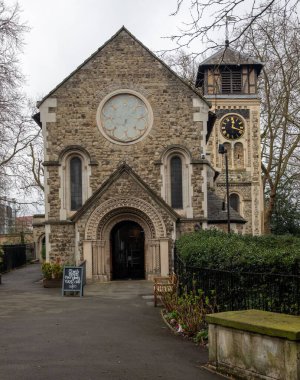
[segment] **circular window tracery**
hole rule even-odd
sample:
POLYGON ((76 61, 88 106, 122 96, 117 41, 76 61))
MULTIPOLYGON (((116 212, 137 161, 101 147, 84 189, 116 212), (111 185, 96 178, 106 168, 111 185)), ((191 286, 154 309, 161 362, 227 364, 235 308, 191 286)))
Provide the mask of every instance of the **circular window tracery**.
POLYGON ((137 142, 148 133, 152 125, 152 110, 150 105, 144 97, 134 91, 128 90, 120 90, 105 97, 99 106, 97 114, 97 120, 100 130, 105 137, 111 141, 118 144, 131 144, 137 142))

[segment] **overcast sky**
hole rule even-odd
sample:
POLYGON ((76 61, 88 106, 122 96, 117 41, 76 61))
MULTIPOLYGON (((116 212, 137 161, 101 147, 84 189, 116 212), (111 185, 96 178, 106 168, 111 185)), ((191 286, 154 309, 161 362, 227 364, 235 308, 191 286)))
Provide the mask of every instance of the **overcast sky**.
MULTIPOLYGON (((26 23, 30 29, 24 36, 25 45, 20 60, 21 69, 26 79, 25 91, 34 102, 39 100, 53 89, 66 77, 119 30, 123 25, 145 45, 154 52, 175 47, 174 43, 164 37, 174 34, 178 34, 178 28, 183 27, 183 23, 190 21, 188 9, 183 10, 179 16, 173 17, 169 15, 176 10, 177 0, 18 0, 21 10, 21 21, 26 23)), ((202 51, 197 41, 193 47, 193 51, 202 51)), ((14 5, 16 0, 4 0, 7 5, 14 5)))
MULTIPOLYGON (((173 17, 169 15, 176 9, 177 0, 46 0, 19 0, 19 4, 22 9, 21 20, 27 23, 31 30, 25 35, 24 53, 21 59, 22 71, 26 78, 26 92, 33 100, 37 100, 50 91, 124 25, 133 34, 145 45, 153 51, 174 47, 171 41, 162 37, 178 32, 178 27, 188 20, 188 11, 183 11, 180 16, 173 17)), ((6 0, 6 4, 14 4, 15 0, 6 0)))

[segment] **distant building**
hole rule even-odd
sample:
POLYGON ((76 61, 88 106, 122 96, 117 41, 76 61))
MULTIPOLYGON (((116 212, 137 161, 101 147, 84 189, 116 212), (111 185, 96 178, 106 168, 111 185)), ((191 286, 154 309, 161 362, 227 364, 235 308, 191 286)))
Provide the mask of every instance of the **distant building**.
POLYGON ((11 233, 14 229, 15 224, 16 212, 14 205, 15 204, 14 200, 10 200, 6 197, 2 197, 1 199, 0 197, 0 234, 7 234, 11 233))
POLYGON ((16 244, 31 243, 33 240, 33 224, 32 226, 33 216, 21 216, 17 217, 16 200, 5 197, 0 197, 0 244, 16 244))
POLYGON ((15 224, 15 232, 32 232, 33 230, 33 216, 19 216, 21 217, 16 217, 15 224))

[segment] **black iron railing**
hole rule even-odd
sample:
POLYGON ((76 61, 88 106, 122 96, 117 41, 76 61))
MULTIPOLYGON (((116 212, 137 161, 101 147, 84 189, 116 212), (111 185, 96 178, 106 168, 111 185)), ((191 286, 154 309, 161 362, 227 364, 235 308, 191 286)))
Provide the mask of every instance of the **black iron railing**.
POLYGON ((241 310, 248 309, 258 309, 282 313, 300 315, 300 276, 279 274, 263 273, 237 272, 187 266, 179 257, 175 255, 174 268, 179 280, 179 293, 194 291, 199 289, 203 290, 208 297, 214 293, 219 311, 241 310))
POLYGON ((2 261, 0 264, 0 272, 7 272, 11 270, 12 269, 22 266, 26 264, 26 248, 27 248, 25 244, 19 244, 17 245, 3 245, 2 248, 3 250, 2 261))

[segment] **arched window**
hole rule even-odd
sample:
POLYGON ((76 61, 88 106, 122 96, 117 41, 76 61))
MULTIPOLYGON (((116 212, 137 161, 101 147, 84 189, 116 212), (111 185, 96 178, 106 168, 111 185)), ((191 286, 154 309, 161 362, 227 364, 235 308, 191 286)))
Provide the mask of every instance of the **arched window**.
POLYGON ((234 145, 234 162, 236 167, 239 168, 244 168, 244 153, 243 144, 239 142, 234 145))
POLYGON ((173 156, 170 161, 170 165, 171 183, 171 206, 176 209, 182 209, 183 207, 183 192, 182 171, 182 162, 180 157, 178 156, 173 156))
POLYGON ((71 209, 72 211, 77 210, 82 206, 82 162, 80 158, 78 157, 73 157, 70 161, 70 189, 71 209))
POLYGON ((240 199, 238 194, 232 193, 234 194, 230 194, 229 199, 230 206, 236 211, 239 213, 240 213, 240 199))
MULTIPOLYGON (((230 143, 225 142, 224 145, 223 143, 225 150, 226 148, 227 154, 228 166, 231 167, 232 167, 232 148, 230 143)), ((222 155, 223 159, 222 157, 223 162, 222 164, 224 169, 225 167, 225 155, 222 155)))
POLYGON ((191 154, 186 148, 180 145, 173 145, 166 148, 161 157, 161 170, 162 182, 161 193, 162 197, 172 208, 176 209, 176 212, 183 217, 193 218, 192 195, 192 188, 191 177, 192 173, 191 154))
POLYGON ((60 186, 59 193, 61 201, 60 216, 60 220, 65 220, 72 216, 75 212, 83 206, 86 201, 92 194, 92 190, 90 186, 91 169, 92 169, 90 154, 85 149, 80 146, 71 145, 67 147, 60 153, 59 160, 60 165, 59 166, 60 186))

